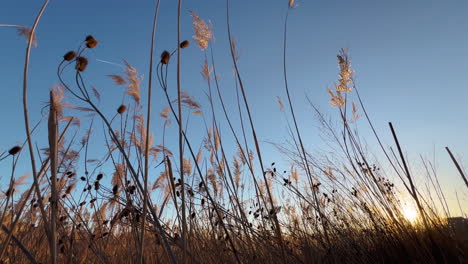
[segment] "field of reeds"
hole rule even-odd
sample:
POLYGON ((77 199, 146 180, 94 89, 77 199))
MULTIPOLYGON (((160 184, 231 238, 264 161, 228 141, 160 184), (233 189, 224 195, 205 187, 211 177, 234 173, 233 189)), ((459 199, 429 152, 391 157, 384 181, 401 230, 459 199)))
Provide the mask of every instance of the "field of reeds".
MULTIPOLYGON (((328 89, 331 108, 335 109, 336 116, 326 115, 309 100, 315 121, 320 128, 330 151, 316 152, 305 147, 304 140, 310 134, 302 132, 291 98, 295 92, 288 87, 287 48, 287 15, 284 25, 283 54, 284 96, 275 102, 287 118, 287 126, 290 132, 289 144, 272 143, 280 154, 276 163, 262 159, 263 150, 256 132, 255 113, 251 110, 252 102, 238 63, 239 55, 231 32, 228 0, 226 12, 230 56, 236 83, 236 98, 225 96, 217 78, 216 58, 212 48, 212 26, 192 11, 194 40, 184 40, 178 31, 176 45, 162 52, 154 49, 160 0, 155 3, 154 20, 148 69, 137 69, 127 62, 123 72, 101 77, 124 90, 111 112, 101 108, 101 101, 111 101, 92 85, 93 80, 87 77, 92 56, 99 53, 99 36, 77 36, 78 49, 53 56, 64 57, 56 68, 58 84, 51 89, 47 106, 41 111, 28 108, 30 100, 28 80, 30 57, 36 38, 35 31, 48 4, 46 0, 31 27, 11 25, 27 38, 22 88, 24 124, 24 143, 0 150, 2 181, 0 205, 0 263, 468 263, 468 236, 466 219, 452 217, 432 162, 424 159, 424 184, 420 184, 411 170, 404 142, 400 142, 398 128, 389 123, 388 129, 393 141, 384 143, 375 129, 356 84, 348 50, 337 50, 338 79, 332 89, 328 89), (181 58, 186 48, 198 48, 206 53, 202 70, 208 103, 202 107, 195 96, 185 92, 181 84, 181 58), (18 176, 18 160, 27 160, 31 183, 24 184, 28 176, 18 176), (377 143, 371 152, 360 132, 365 129, 377 143), (195 134, 188 120, 195 115, 202 120, 195 134), (39 137, 35 131, 41 128, 47 129, 47 137, 39 137), (150 129, 155 121, 164 124, 156 131, 150 129), (155 90, 165 95, 155 104, 155 90), (156 143, 153 134, 162 135, 162 141, 156 143), (100 148, 102 156, 96 157, 95 148, 100 148), (234 103, 238 107, 228 109, 234 103)), ((459 174, 449 175, 468 185, 462 166, 451 149, 445 148, 459 174)), ((295 6, 294 0, 289 0, 287 12, 295 6)))

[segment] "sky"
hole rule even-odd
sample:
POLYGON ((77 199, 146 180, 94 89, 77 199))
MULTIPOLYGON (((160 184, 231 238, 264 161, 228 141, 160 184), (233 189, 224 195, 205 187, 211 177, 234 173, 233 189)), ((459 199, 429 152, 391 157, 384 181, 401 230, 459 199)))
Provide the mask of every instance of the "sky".
MULTIPOLYGON (((465 77, 468 71, 468 2, 463 0, 438 1, 434 0, 395 1, 353 0, 304 1, 297 1, 298 7, 289 12, 287 63, 289 83, 301 131, 305 135, 305 145, 312 151, 323 146, 318 134, 317 123, 306 96, 325 113, 336 116, 336 110, 329 105, 326 86, 332 87, 338 76, 336 56, 340 48, 349 49, 357 85, 376 128, 386 145, 394 145, 387 124, 392 122, 396 129, 401 143, 416 172, 422 169, 419 155, 430 158, 435 157, 441 183, 448 196, 449 203, 457 209, 454 193, 457 192, 464 206, 468 205, 468 193, 444 149, 448 145, 462 164, 468 164, 468 110, 466 103, 468 96, 468 84, 465 77)), ((38 45, 32 50, 29 80, 29 101, 32 123, 40 118, 41 109, 45 106, 50 87, 58 82, 56 71, 64 53, 77 48, 86 35, 92 34, 99 42, 99 46, 89 52, 90 63, 85 79, 100 90, 103 99, 101 106, 106 113, 112 113, 121 102, 123 89, 115 86, 106 75, 122 73, 122 67, 101 60, 121 64, 124 58, 146 77, 148 73, 151 26, 155 1, 63 1, 51 0, 36 30, 38 45)), ((282 143, 289 139, 284 113, 279 112, 276 96, 286 99, 282 75, 282 48, 283 26, 288 0, 255 1, 231 0, 232 33, 240 53, 239 66, 267 164, 283 159, 267 141, 282 143)), ((205 54, 194 43, 190 11, 194 11, 202 18, 212 23, 215 40, 212 44, 219 81, 230 109, 236 110, 234 81, 226 31, 226 1, 212 0, 182 1, 181 38, 191 40, 192 44, 182 53, 182 88, 197 99, 208 112, 206 95, 207 87, 200 73, 205 54)), ((0 151, 5 150, 25 139, 21 100, 22 73, 26 43, 24 37, 18 35, 13 27, 0 27, 0 38, 2 42, 0 70, 1 85, 0 117, 4 125, 0 137, 0 151)), ((161 0, 156 38, 155 51, 158 55, 164 50, 172 50, 177 46, 176 29, 177 1, 161 0)), ((26 0, 3 0, 0 12, 0 24, 31 25, 43 2, 26 0)), ((204 135, 204 128, 196 127, 203 120, 191 116, 190 135, 200 138, 204 135)), ((154 94, 153 108, 156 116, 166 105, 161 90, 154 94)), ((362 119, 359 125, 370 146, 375 146, 375 142, 362 119)), ((162 121, 154 120, 152 130, 157 139, 161 136, 162 121)), ((37 132, 38 144, 43 147, 48 143, 43 129, 37 132)), ((147 83, 142 81, 142 93, 145 98, 147 83)), ((169 83, 175 92, 175 80, 169 83)), ((174 76, 175 66, 171 69, 170 76, 174 76)), ((224 125, 223 134, 230 133, 224 125)), ((23 173, 29 169, 24 165, 23 173)))

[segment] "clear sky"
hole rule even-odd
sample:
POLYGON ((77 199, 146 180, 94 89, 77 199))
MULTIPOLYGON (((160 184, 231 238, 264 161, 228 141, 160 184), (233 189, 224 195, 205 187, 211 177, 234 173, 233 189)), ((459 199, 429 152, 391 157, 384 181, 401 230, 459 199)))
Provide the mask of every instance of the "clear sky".
MULTIPOLYGON (((312 150, 320 144, 313 113, 305 98, 307 94, 324 112, 332 114, 336 110, 329 106, 326 86, 332 86, 337 77, 336 55, 340 48, 349 48, 358 86, 373 120, 386 145, 393 144, 387 122, 392 120, 415 171, 419 170, 419 154, 431 158, 435 153, 441 182, 453 203, 455 190, 459 193, 462 203, 468 204, 467 191, 443 148, 449 146, 463 164, 468 164, 468 83, 466 79, 468 71, 468 2, 464 0, 402 0, 386 1, 362 0, 346 1, 342 0, 304 1, 290 13, 288 40, 288 68, 290 85, 301 129, 306 136, 306 146, 312 150)), ((47 101, 49 88, 57 82, 56 68, 65 52, 78 46, 87 34, 93 34, 100 45, 89 53, 90 63, 86 79, 101 91, 103 98, 102 107, 111 114, 120 103, 123 90, 114 86, 105 75, 121 73, 121 68, 97 60, 103 60, 119 63, 124 59, 137 68, 143 75, 147 76, 150 33, 155 1, 89 1, 51 1, 37 29, 38 47, 32 50, 30 73, 30 109, 33 120, 38 120, 40 111, 47 101)), ((285 99, 282 75, 282 42, 283 26, 288 0, 257 1, 231 0, 231 24, 240 54, 239 64, 253 112, 259 136, 262 141, 284 142, 288 137, 285 121, 276 104, 276 95, 285 99)), ((0 103, 2 126, 0 137, 0 150, 4 150, 25 139, 21 100, 22 69, 24 60, 25 38, 18 36, 14 28, 0 27, 1 48, 0 53, 0 103)), ((212 21, 215 37, 214 50, 221 86, 231 108, 235 107, 234 83, 228 46, 225 15, 225 0, 182 1, 182 39, 191 39, 193 32, 189 10, 196 12, 204 19, 212 21)), ((204 53, 193 43, 182 55, 182 87, 208 108, 205 92, 207 88, 200 74, 204 53)), ((42 1, 20 0, 4 0, 0 9, 0 24, 31 25, 42 4, 42 1)), ((155 49, 157 54, 166 49, 173 50, 176 44, 176 25, 177 1, 162 0, 155 49)), ((268 144, 264 143, 266 163, 281 159, 268 144)), ((157 114, 165 105, 162 92, 158 91, 154 97, 154 108, 157 114)), ((193 117, 192 136, 205 134, 197 129, 197 118, 193 117)), ((153 132, 158 138, 162 122, 154 121, 153 132)), ((41 147, 48 143, 43 130, 38 135, 41 147)), ((364 136, 370 135, 363 119, 361 125, 364 136)), ((146 81, 142 82, 142 96, 146 94, 146 81)), ((368 144, 372 145, 376 142, 371 137, 368 144)), ((175 81, 169 84, 175 90, 175 81)))

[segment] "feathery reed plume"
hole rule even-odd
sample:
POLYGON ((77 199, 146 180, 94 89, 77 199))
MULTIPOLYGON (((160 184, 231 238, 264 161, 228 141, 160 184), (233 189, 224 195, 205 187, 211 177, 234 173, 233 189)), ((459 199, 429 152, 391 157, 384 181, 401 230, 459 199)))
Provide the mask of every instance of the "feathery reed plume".
POLYGON ((19 26, 17 29, 18 35, 21 36, 25 36, 28 42, 29 41, 31 34, 32 36, 31 43, 36 49, 37 45, 37 38, 35 33, 32 33, 32 29, 28 27, 24 26, 19 26))
POLYGON ((354 72, 351 68, 351 62, 349 58, 349 54, 347 49, 340 49, 339 55, 337 55, 338 62, 340 71, 339 76, 339 83, 335 85, 336 91, 342 93, 347 93, 351 92, 354 87, 352 84, 352 78, 354 74, 354 72))
POLYGON ((168 106, 166 106, 160 114, 161 117, 165 119, 167 119, 169 116, 170 107, 168 106))
POLYGON ((284 110, 284 105, 282 99, 278 96, 277 95, 277 100, 279 109, 282 113, 284 110))
POLYGON ((206 58, 202 67, 201 75, 202 75, 204 79, 208 81, 211 80, 211 74, 213 71, 214 70, 210 67, 209 67, 207 59, 206 58))
POLYGON ((338 64, 340 70, 338 83, 334 83, 336 95, 330 88, 327 87, 327 91, 330 96, 330 103, 333 107, 342 108, 346 106, 346 100, 343 94, 348 93, 352 91, 354 87, 353 82, 353 78, 354 72, 351 68, 351 62, 349 58, 349 52, 345 49, 341 49, 337 56, 338 64))
POLYGON ((110 76, 112 80, 113 80, 116 85, 123 85, 127 83, 125 79, 122 77, 118 75, 107 75, 109 78, 110 76))
POLYGON ((51 100, 53 100, 49 103, 53 104, 54 110, 56 112, 58 120, 60 121, 63 116, 64 107, 65 108, 69 108, 73 107, 72 105, 62 101, 65 97, 64 94, 64 90, 62 86, 58 85, 54 85, 51 90, 52 95, 51 100))
POLYGON ((331 99, 330 100, 330 104, 334 107, 341 108, 345 106, 345 100, 344 98, 341 94, 341 92, 337 91, 335 96, 335 94, 331 89, 327 87, 327 91, 329 94, 331 99))
POLYGON ((138 74, 137 70, 126 61, 124 61, 124 62, 126 66, 125 74, 128 81, 127 85, 126 83, 127 89, 126 94, 130 95, 139 106, 140 102, 140 82, 142 81, 142 77, 139 77, 138 74))
POLYGON ((294 0, 289 0, 288 5, 288 6, 290 9, 297 8, 298 6, 298 4, 294 2, 296 1, 294 0))
POLYGON ((212 28, 211 24, 207 26, 206 22, 201 19, 195 12, 191 12, 191 15, 193 19, 192 23, 195 33, 193 37, 198 46, 202 49, 200 50, 206 50, 208 47, 209 42, 213 39, 212 28))

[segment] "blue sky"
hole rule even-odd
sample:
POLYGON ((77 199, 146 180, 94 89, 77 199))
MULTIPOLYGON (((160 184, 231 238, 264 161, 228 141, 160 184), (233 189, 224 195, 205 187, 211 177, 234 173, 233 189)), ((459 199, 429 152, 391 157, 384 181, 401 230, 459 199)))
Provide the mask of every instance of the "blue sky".
MULTIPOLYGON (((393 144, 387 122, 392 120, 410 160, 415 161, 413 169, 418 172, 419 154, 431 158, 435 152, 442 185, 448 194, 457 191, 463 204, 468 204, 467 192, 443 148, 448 145, 464 165, 468 163, 468 111, 466 104, 468 97, 468 84, 465 77, 468 71, 468 19, 466 15, 468 2, 463 0, 438 1, 426 0, 409 1, 329 0, 325 1, 298 1, 299 7, 290 12, 288 34, 288 76, 301 129, 306 136, 306 146, 312 150, 321 145, 313 113, 305 98, 306 95, 326 113, 336 114, 329 104, 325 86, 332 86, 337 77, 336 55, 340 48, 349 48, 358 86, 375 126, 387 145, 393 144)), ((49 87, 58 82, 55 72, 64 52, 77 47, 87 34, 91 34, 99 40, 99 46, 88 54, 91 62, 85 78, 101 91, 103 97, 102 108, 110 114, 121 102, 122 90, 111 83, 105 75, 122 73, 118 66, 102 63, 96 59, 120 63, 124 59, 134 66, 146 77, 154 1, 60 1, 52 0, 37 29, 38 47, 32 50, 30 74, 30 108, 33 120, 38 120, 40 111, 47 99, 49 87)), ((262 141, 284 142, 288 137, 285 121, 276 104, 276 95, 285 99, 282 75, 282 31, 288 0, 260 1, 238 0, 231 2, 231 20, 233 33, 240 55, 239 67, 244 80, 259 136, 262 141)), ((22 69, 24 59, 25 41, 13 28, 0 27, 0 37, 2 41, 0 72, 1 79, 0 114, 3 124, 0 140, 0 150, 7 149, 17 142, 24 140, 21 100, 22 69)), ((225 1, 213 0, 183 1, 181 33, 183 39, 191 39, 193 32, 189 11, 196 11, 203 19, 212 21, 215 39, 213 46, 221 86, 230 108, 235 109, 235 94, 231 60, 229 56, 225 16, 225 1)), ((182 53, 182 87, 208 108, 205 92, 207 87, 200 74, 204 54, 192 41, 192 45, 182 53)), ((176 44, 176 25, 177 1, 162 1, 155 49, 157 55, 165 49, 172 50, 176 44)), ((0 24, 32 25, 42 1, 4 0, 0 12, 0 24)), ((264 143, 266 164, 281 159, 271 146, 264 143)), ((153 108, 157 114, 165 105, 161 91, 156 91, 153 108)), ((198 120, 193 116, 191 136, 201 138, 204 133, 196 129, 198 120)), ((161 130, 161 121, 154 121, 153 131, 157 139, 161 130)), ((47 143, 44 131, 38 131, 39 144, 43 146, 47 143)), ((363 119, 360 124, 364 136, 370 135, 363 119)), ((146 82, 142 81, 142 95, 146 94, 146 82)), ((371 137, 368 143, 372 146, 376 143, 371 137)), ((173 78, 169 84, 175 90, 173 78)))

